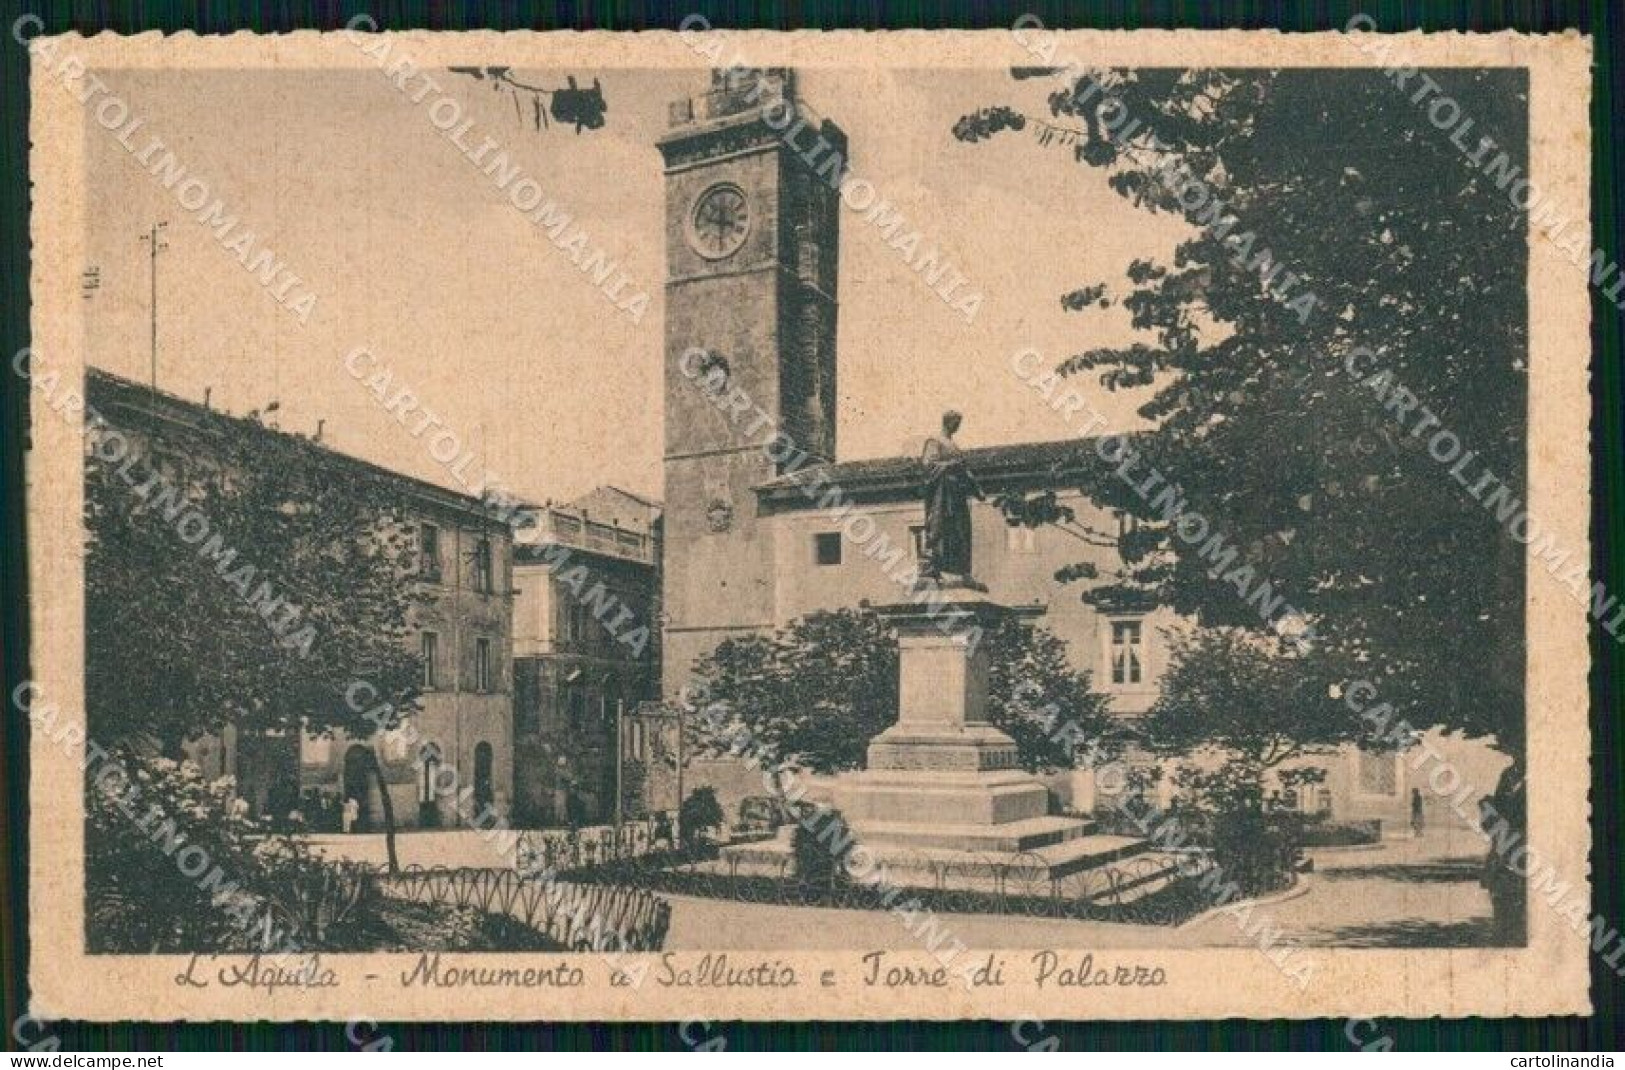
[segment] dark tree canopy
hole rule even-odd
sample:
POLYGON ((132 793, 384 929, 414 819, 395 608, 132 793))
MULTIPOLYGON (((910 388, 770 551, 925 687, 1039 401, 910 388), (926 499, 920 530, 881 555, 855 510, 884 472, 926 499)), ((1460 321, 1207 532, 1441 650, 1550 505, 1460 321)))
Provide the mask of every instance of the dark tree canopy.
MULTIPOLYGON (((1411 721, 1493 738, 1510 754, 1522 751, 1523 549, 1427 449, 1433 433, 1446 428, 1473 454, 1466 476, 1489 472, 1524 500, 1527 390, 1524 217, 1496 176, 1525 169, 1527 82, 1514 70, 1437 70, 1426 73, 1476 121, 1464 144, 1503 161, 1500 168, 1478 167, 1379 71, 1161 70, 1066 72, 1025 70, 1016 77, 1052 80, 1048 116, 995 105, 959 120, 954 133, 969 142, 1030 130, 1106 180, 1138 211, 1181 214, 1193 229, 1169 263, 1135 262, 1124 281, 1081 278, 1071 293, 1043 295, 1084 316, 1101 302, 1122 302, 1144 339, 1124 348, 1084 348, 1060 364, 1061 375, 1089 377, 1103 390, 1152 386, 1142 413, 1155 427, 1135 440, 1139 474, 1154 467, 1239 555, 1225 568, 1172 530, 1165 515, 1104 464, 1084 480, 1091 497, 1140 517, 1140 529, 1123 543, 1128 585, 1211 625, 1261 626, 1259 615, 1226 577, 1246 564, 1314 622, 1317 656, 1378 684, 1382 696, 1411 721)), ((1010 514, 1032 522, 1043 514, 1014 501, 1010 514)))
POLYGON ((244 730, 340 730, 364 740, 415 708, 421 682, 419 656, 407 641, 410 618, 422 592, 414 579, 415 555, 400 501, 377 476, 300 437, 223 416, 195 434, 177 431, 134 446, 141 459, 121 478, 111 445, 88 452, 86 466, 86 686, 92 736, 104 745, 153 741, 172 755, 182 743, 230 724, 244 730), (367 711, 346 700, 348 690, 358 679, 369 685, 367 711), (395 708, 384 718, 365 716, 386 702, 395 708))

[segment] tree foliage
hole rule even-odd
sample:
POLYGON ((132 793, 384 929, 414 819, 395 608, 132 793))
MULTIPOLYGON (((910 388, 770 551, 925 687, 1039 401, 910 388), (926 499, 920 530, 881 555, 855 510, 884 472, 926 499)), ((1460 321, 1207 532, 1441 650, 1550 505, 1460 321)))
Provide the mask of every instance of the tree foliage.
MULTIPOLYGON (((862 768, 869 741, 898 720, 898 646, 880 615, 865 607, 813 613, 769 635, 727 639, 695 667, 711 703, 727 715, 693 720, 697 750, 724 753, 744 746, 763 759, 820 774, 862 768)), ((1064 642, 1045 629, 1020 622, 1008 622, 984 635, 989 659, 989 718, 1016 741, 1023 766, 1034 769, 1070 766, 1078 748, 1100 741, 1110 731, 1106 699, 1091 689, 1088 675, 1070 667, 1064 642)))
POLYGON ((120 778, 108 777, 92 783, 86 793, 85 891, 88 946, 94 951, 144 953, 190 951, 250 947, 254 922, 265 913, 257 892, 263 887, 264 867, 257 848, 266 832, 231 806, 235 787, 228 778, 207 782, 190 763, 131 755, 120 756, 120 778), (210 869, 217 868, 224 879, 210 884, 182 872, 174 856, 187 847, 205 853, 210 869))
POLYGON ((1145 742, 1156 752, 1175 757, 1219 757, 1228 775, 1261 791, 1266 775, 1288 763, 1331 753, 1346 744, 1377 740, 1368 722, 1342 702, 1313 654, 1300 654, 1291 642, 1239 628, 1197 629, 1172 641, 1169 666, 1161 681, 1160 693, 1142 727, 1145 742))
POLYGON ((173 754, 179 744, 230 725, 246 731, 339 730, 362 740, 414 710, 422 680, 419 656, 407 641, 411 615, 423 596, 415 577, 415 553, 400 501, 376 475, 299 437, 225 416, 197 435, 162 435, 134 446, 141 458, 125 476, 95 448, 86 457, 87 703, 93 737, 107 745, 144 739, 173 754), (394 711, 380 724, 346 701, 347 688, 361 679, 394 711))
POLYGON ((709 834, 715 834, 723 828, 726 818, 714 788, 707 786, 702 786, 691 791, 681 804, 679 811, 679 825, 685 848, 694 848, 709 834))
MULTIPOLYGON (((183 743, 232 725, 241 732, 334 735, 367 741, 416 710, 422 682, 421 657, 408 641, 414 612, 428 595, 417 578, 414 535, 397 489, 373 470, 257 421, 210 414, 191 427, 168 427, 126 439, 112 428, 97 429, 85 467, 86 697, 90 736, 104 747, 153 746, 176 758, 183 743), (367 687, 365 707, 350 701, 357 684, 367 687)), ((380 793, 391 869, 395 867, 394 814, 377 755, 371 750, 370 771, 380 793)))
POLYGON ((1302 815, 1277 811, 1268 802, 1274 788, 1302 790, 1324 781, 1325 768, 1311 763, 1349 744, 1392 745, 1342 702, 1327 677, 1327 666, 1289 641, 1241 628, 1197 629, 1176 639, 1159 696, 1142 727, 1142 742, 1156 753, 1181 760, 1173 775, 1177 811, 1187 814, 1227 876, 1250 895, 1271 890, 1289 881, 1302 839, 1302 815))
POLYGON ((1523 549, 1428 451, 1434 432, 1446 428, 1470 452, 1467 479, 1488 471, 1523 500, 1527 384, 1524 214, 1509 199, 1505 175, 1525 168, 1527 81, 1517 70, 1456 69, 1425 72, 1476 123, 1462 144, 1499 165, 1475 166, 1441 129, 1380 71, 1147 69, 1085 72, 1027 70, 1017 77, 1050 79, 1047 116, 994 105, 960 119, 955 134, 974 143, 1030 130, 1106 181, 1139 211, 1178 214, 1191 229, 1169 262, 1135 261, 1124 280, 1083 279, 1059 301, 1082 316, 1112 300, 1125 306, 1142 338, 1129 346, 1083 348, 1059 364, 1058 375, 1091 377, 1103 390, 1152 387, 1141 412, 1154 426, 1133 444, 1140 463, 1131 481, 1102 465, 1083 480, 1092 498, 1138 516, 1139 532, 1122 546, 1130 585, 1209 624, 1259 626, 1258 612, 1239 593, 1233 570, 1247 565, 1314 622, 1321 654, 1378 683, 1381 697, 1418 725, 1442 724, 1520 752, 1523 666, 1523 549), (1167 513, 1130 487, 1152 468, 1178 487, 1180 497, 1238 552, 1228 567, 1171 530, 1167 513))
POLYGON ((528 122, 537 132, 550 129, 549 117, 561 126, 572 125, 577 136, 585 130, 595 130, 604 126, 608 108, 599 78, 594 77, 590 86, 581 86, 574 75, 567 75, 565 85, 548 87, 527 82, 515 75, 509 66, 453 66, 451 72, 480 81, 487 81, 494 92, 505 93, 513 100, 516 119, 522 124, 528 122))

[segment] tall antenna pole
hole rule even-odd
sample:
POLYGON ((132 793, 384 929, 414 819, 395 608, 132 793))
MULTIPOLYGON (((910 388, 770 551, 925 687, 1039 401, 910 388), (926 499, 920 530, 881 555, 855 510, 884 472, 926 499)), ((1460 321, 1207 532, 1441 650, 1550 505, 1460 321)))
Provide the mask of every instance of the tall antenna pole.
POLYGON ((149 233, 139 236, 138 240, 148 244, 150 257, 150 288, 149 303, 150 325, 150 368, 151 386, 155 391, 158 385, 157 362, 158 345, 157 276, 157 261, 159 253, 169 247, 163 235, 167 228, 167 221, 156 222, 150 229, 149 233))

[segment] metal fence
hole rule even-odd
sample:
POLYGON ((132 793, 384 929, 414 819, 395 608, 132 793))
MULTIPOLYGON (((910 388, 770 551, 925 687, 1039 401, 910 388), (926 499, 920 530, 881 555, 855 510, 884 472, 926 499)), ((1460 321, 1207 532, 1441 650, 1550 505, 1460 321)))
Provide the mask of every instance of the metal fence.
POLYGON ((672 848, 669 822, 659 823, 652 819, 625 822, 620 826, 602 826, 574 829, 526 830, 519 832, 514 857, 517 870, 527 873, 551 872, 589 867, 614 861, 640 857, 672 848))
POLYGON ((421 904, 470 908, 510 917, 557 943, 563 949, 576 952, 595 951, 653 952, 662 949, 670 924, 670 904, 644 888, 600 882, 571 882, 526 878, 513 869, 422 869, 410 868, 397 874, 371 874, 371 881, 381 894, 421 904))

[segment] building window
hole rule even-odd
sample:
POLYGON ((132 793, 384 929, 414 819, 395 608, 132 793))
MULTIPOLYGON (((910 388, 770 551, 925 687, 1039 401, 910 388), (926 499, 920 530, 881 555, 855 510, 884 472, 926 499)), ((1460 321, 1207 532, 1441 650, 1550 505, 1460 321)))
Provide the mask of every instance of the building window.
POLYGON ((1024 525, 1007 525, 1005 531, 1007 552, 1020 553, 1030 554, 1036 552, 1036 528, 1024 525))
POLYGON ((423 578, 437 583, 441 578, 439 539, 439 528, 434 524, 422 523, 419 532, 419 572, 423 578))
POLYGON ((492 807, 494 800, 493 768, 494 752, 490 742, 480 741, 476 746, 474 752, 474 802, 481 815, 492 807))
POLYGON ((925 547, 924 540, 925 530, 924 525, 911 525, 909 528, 910 538, 914 560, 923 561, 925 557, 925 547))
POLYGON ((829 532, 814 534, 814 549, 815 563, 820 566, 835 566, 842 564, 842 546, 840 532, 829 532))
POLYGON ((317 735, 306 733, 303 738, 303 749, 302 760, 305 765, 326 765, 330 763, 331 759, 333 740, 330 735, 317 735))
POLYGON ((431 631, 423 631, 420 640, 420 655, 422 663, 422 685, 425 690, 435 690, 438 685, 438 634, 431 631))
POLYGON ((1398 755, 1397 751, 1373 752, 1361 749, 1357 751, 1357 776, 1360 793, 1368 795, 1393 796, 1398 793, 1398 755))
POLYGON ((1115 685, 1135 685, 1143 682, 1144 651, 1142 622, 1135 620, 1116 620, 1111 622, 1110 666, 1111 670, 1111 682, 1115 685))
POLYGON ((622 734, 622 749, 624 758, 631 761, 644 761, 647 757, 646 729, 642 719, 635 716, 621 718, 622 734))
POLYGON ((479 692, 489 692, 493 690, 492 677, 491 642, 489 638, 480 637, 475 639, 475 690, 479 692))
POLYGON ((491 593, 494 589, 492 546, 489 538, 481 537, 476 541, 473 551, 473 584, 476 591, 483 593, 491 593))

